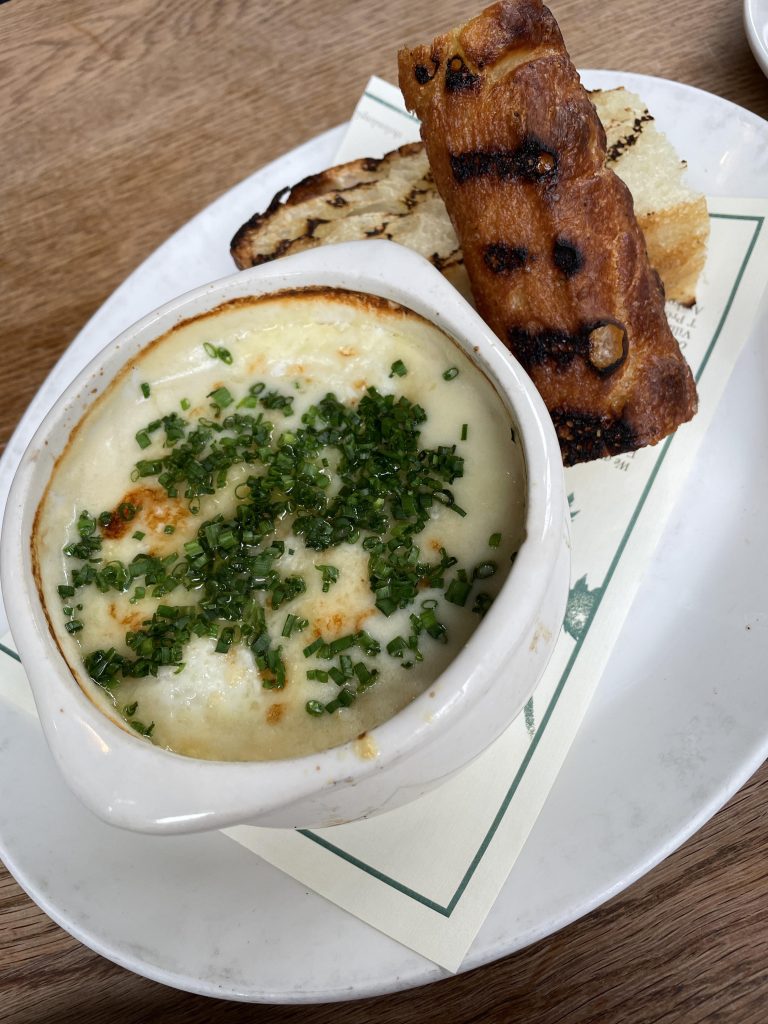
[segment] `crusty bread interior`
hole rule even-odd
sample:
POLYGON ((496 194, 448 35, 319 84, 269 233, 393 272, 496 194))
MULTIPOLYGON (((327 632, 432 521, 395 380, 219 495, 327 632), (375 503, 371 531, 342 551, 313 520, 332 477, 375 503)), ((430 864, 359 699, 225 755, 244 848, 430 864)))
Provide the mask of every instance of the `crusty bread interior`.
POLYGON ((705 197, 689 189, 683 179, 686 164, 678 156, 666 136, 660 132, 640 97, 624 89, 591 92, 591 98, 606 132, 608 152, 607 165, 621 177, 632 193, 636 218, 645 236, 650 261, 663 280, 667 297, 687 305, 693 304, 697 282, 705 261, 709 222, 705 197))

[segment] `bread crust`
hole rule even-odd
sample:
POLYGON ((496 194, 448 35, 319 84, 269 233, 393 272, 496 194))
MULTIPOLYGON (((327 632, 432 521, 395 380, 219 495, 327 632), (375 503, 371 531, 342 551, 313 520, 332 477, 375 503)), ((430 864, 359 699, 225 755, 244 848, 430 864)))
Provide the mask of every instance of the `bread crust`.
POLYGON ((464 25, 428 44, 399 52, 400 86, 408 107, 420 117, 432 173, 456 229, 479 312, 529 372, 549 408, 567 465, 655 444, 696 413, 697 399, 692 375, 666 322, 662 282, 649 265, 644 238, 634 216, 632 198, 623 182, 606 167, 606 134, 569 58, 553 15, 539 0, 501 0, 464 25))

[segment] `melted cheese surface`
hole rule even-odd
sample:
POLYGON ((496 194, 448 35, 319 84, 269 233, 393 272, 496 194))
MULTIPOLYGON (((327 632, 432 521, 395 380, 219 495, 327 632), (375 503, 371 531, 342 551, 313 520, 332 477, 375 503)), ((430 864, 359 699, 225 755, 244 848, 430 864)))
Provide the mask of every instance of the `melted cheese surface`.
POLYGON ((154 725, 151 741, 187 756, 225 760, 261 760, 303 755, 338 745, 374 730, 433 683, 482 620, 470 610, 478 590, 495 597, 524 536, 525 476, 521 449, 511 438, 509 413, 489 381, 444 332, 406 309, 352 293, 324 289, 231 303, 176 327, 137 356, 83 417, 58 463, 41 505, 33 544, 43 599, 57 640, 81 687, 113 719, 125 725, 120 710, 138 701, 137 719, 154 725), (468 569, 491 558, 499 565, 495 575, 476 584, 464 608, 445 601, 442 590, 424 589, 415 605, 386 616, 376 608, 368 577, 368 554, 358 541, 320 551, 307 548, 286 522, 279 526, 287 548, 278 565, 281 575, 300 574, 307 590, 266 617, 272 638, 281 645, 287 680, 283 689, 266 689, 249 648, 236 644, 225 654, 215 653, 215 640, 195 637, 184 650, 184 669, 161 668, 156 677, 122 678, 112 694, 93 682, 82 665, 85 653, 111 647, 126 655, 125 631, 138 630, 159 604, 189 604, 190 596, 182 587, 163 598, 131 599, 133 591, 101 593, 95 586, 80 587, 75 597, 61 600, 56 587, 71 578, 72 561, 61 548, 77 537, 76 522, 83 508, 96 515, 128 500, 140 509, 126 530, 103 530, 100 558, 128 563, 141 551, 161 556, 180 551, 205 521, 220 513, 230 517, 237 503, 236 488, 254 468, 234 465, 224 488, 202 499, 198 515, 184 498, 169 498, 155 477, 130 479, 136 461, 164 455, 162 430, 153 434, 151 446, 141 451, 134 436, 151 421, 174 411, 187 418, 212 415, 208 394, 225 385, 237 401, 256 381, 293 398, 293 414, 263 411, 278 432, 301 426, 301 415, 331 391, 342 403, 355 405, 370 385, 384 394, 402 395, 426 410, 419 446, 454 445, 464 460, 464 475, 452 484, 456 502, 468 512, 464 518, 436 502, 426 528, 414 538, 424 561, 434 561, 441 546, 468 569), (331 701, 340 691, 336 683, 307 680, 306 669, 330 666, 302 653, 316 636, 327 642, 363 628, 382 644, 380 655, 359 657, 380 676, 351 706, 315 717, 306 712, 307 700, 331 701), (385 649, 392 637, 409 635, 409 616, 424 599, 437 599, 439 620, 448 628, 447 644, 421 634, 422 661, 407 669, 385 649), (62 605, 82 603, 80 633, 67 634, 62 605), (308 619, 309 627, 286 638, 280 635, 287 613, 308 619), (337 567, 339 580, 324 594, 318 564, 337 567), (210 346, 226 348, 233 356, 230 366, 210 356, 210 346), (390 368, 400 359, 408 370, 404 376, 393 375, 390 368), (489 548, 489 537, 501 533, 500 546, 489 548), (453 366, 460 372, 449 381, 442 374, 453 366), (151 385, 148 399, 142 395, 141 382, 151 385))

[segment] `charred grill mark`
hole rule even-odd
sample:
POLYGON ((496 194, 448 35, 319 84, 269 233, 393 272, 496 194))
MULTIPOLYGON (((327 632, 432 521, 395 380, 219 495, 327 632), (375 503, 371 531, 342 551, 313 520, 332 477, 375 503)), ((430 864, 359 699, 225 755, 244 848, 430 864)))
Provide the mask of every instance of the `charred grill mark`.
POLYGON ((290 186, 287 186, 278 191, 273 197, 267 209, 262 213, 256 213, 237 230, 230 243, 231 250, 236 251, 241 244, 246 243, 250 232, 257 229, 277 211, 282 204, 283 200, 292 190, 290 186))
POLYGON ((607 415, 592 414, 561 407, 552 410, 551 415, 560 444, 564 465, 569 466, 578 463, 634 450, 641 446, 641 442, 629 424, 622 419, 607 415))
POLYGON ((491 272, 497 274, 514 271, 523 267, 527 261, 532 259, 527 249, 523 247, 514 247, 502 242, 488 244, 483 251, 483 257, 485 264, 491 272))
POLYGON ((441 272, 451 266, 463 263, 463 259, 460 247, 456 247, 449 253, 445 256, 441 256, 438 252, 434 252, 429 258, 431 263, 441 272))
POLYGON ((503 180, 522 179, 534 181, 543 181, 555 178, 557 171, 557 155, 533 136, 527 136, 515 150, 469 151, 450 155, 451 169, 455 180, 461 184, 473 178, 495 175, 503 180))
POLYGON ((558 238, 555 242, 553 250, 553 261, 555 265, 568 279, 581 270, 584 264, 584 257, 580 250, 571 242, 562 238, 558 238))
POLYGON ((343 207, 347 205, 347 201, 342 195, 337 193, 333 198, 326 200, 327 204, 332 207, 337 208, 343 207))
POLYGON ((276 259, 280 257, 295 246, 299 246, 302 241, 314 238, 315 231, 319 225, 330 223, 325 218, 307 218, 305 231, 302 235, 291 238, 281 238, 271 251, 263 253, 253 253, 250 258, 250 265, 258 266, 276 259))
POLYGON ((557 159, 555 154, 536 138, 532 136, 526 136, 517 152, 517 158, 520 165, 520 176, 535 180, 555 174, 557 167, 557 159))
POLYGON ((294 244, 294 240, 289 238, 284 238, 279 240, 274 249, 266 253, 256 253, 251 256, 251 266, 258 266, 271 261, 280 257, 294 244))
MULTIPOLYGON (((455 180, 461 184, 472 178, 490 175, 496 170, 497 163, 504 154, 497 152, 470 151, 458 154, 450 154, 451 169, 455 180)), ((507 155, 511 158, 513 154, 509 153, 507 155)))
POLYGON ((431 191, 426 188, 421 188, 415 185, 404 198, 403 203, 409 211, 413 209, 423 201, 422 197, 430 195, 431 191))
POLYGON ((420 85, 425 85, 434 78, 438 71, 440 64, 439 60, 433 57, 430 60, 433 66, 432 71, 425 65, 417 64, 414 69, 414 76, 420 85))
POLYGON ((575 357, 587 358, 589 351, 587 338, 581 334, 569 334, 563 331, 551 329, 533 332, 517 327, 509 327, 507 333, 508 340, 514 354, 526 369, 545 363, 553 363, 558 369, 568 367, 575 357))
POLYGON ((329 223, 329 221, 321 218, 307 218, 306 223, 306 230, 303 237, 312 238, 318 226, 329 223))
POLYGON ((615 142, 608 149, 606 158, 608 162, 613 162, 619 159, 625 150, 636 144, 639 137, 642 132, 644 124, 654 120, 653 116, 646 110, 641 117, 635 119, 633 125, 632 131, 615 142))
POLYGON ((383 236, 392 241, 392 234, 387 229, 390 223, 385 221, 380 225, 365 232, 365 236, 370 238, 383 236))
POLYGON ((451 93, 474 90, 480 81, 480 77, 471 72, 460 55, 456 54, 448 59, 445 72, 445 87, 447 92, 451 93))
POLYGON ((507 336, 510 347, 517 358, 526 369, 547 363, 558 370, 567 369, 575 358, 581 358, 599 377, 607 377, 620 368, 627 358, 629 346, 626 328, 616 321, 605 319, 584 326, 576 334, 554 329, 532 331, 514 326, 508 328, 507 336))

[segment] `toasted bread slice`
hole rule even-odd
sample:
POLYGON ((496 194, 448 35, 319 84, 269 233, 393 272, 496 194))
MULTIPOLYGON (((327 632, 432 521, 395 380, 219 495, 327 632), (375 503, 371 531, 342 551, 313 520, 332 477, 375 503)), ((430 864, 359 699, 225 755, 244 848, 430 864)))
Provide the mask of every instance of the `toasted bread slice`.
POLYGON ((405 145, 379 159, 362 159, 328 169, 278 193, 264 212, 255 214, 235 235, 231 244, 232 257, 241 269, 322 244, 371 238, 386 238, 410 247, 432 261, 471 302, 471 293, 456 235, 432 178, 424 145, 420 142, 405 145))
POLYGON ((478 311, 529 372, 551 414, 566 465, 621 453, 657 443, 696 413, 697 397, 692 374, 666 321, 662 283, 648 261, 644 237, 635 218, 630 190, 607 166, 606 134, 567 52, 556 19, 540 0, 499 0, 470 21, 424 45, 399 52, 399 82, 407 106, 419 117, 432 173, 459 238, 478 311))
MULTIPOLYGON (((424 144, 408 144, 378 160, 363 159, 334 167, 279 192, 265 212, 254 215, 232 239, 232 256, 241 270, 316 245, 382 236, 404 244, 431 260, 469 301, 473 301, 459 242, 431 175, 424 144)), ((694 300, 696 283, 705 258, 709 225, 705 198, 687 189, 681 180, 684 166, 663 134, 656 129, 653 119, 640 98, 620 88, 589 94, 607 133, 607 164, 625 181, 633 195, 637 219, 645 235, 651 264, 659 271, 668 298, 690 305, 694 300)))
POLYGON ((690 190, 682 180, 686 163, 680 159, 666 136, 657 129, 653 118, 641 98, 624 88, 589 93, 605 130, 607 142, 607 164, 627 185, 633 197, 635 215, 645 237, 650 263, 662 277, 667 298, 692 306, 695 300, 697 282, 704 265, 709 231, 709 221, 705 196, 690 190))

